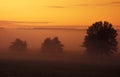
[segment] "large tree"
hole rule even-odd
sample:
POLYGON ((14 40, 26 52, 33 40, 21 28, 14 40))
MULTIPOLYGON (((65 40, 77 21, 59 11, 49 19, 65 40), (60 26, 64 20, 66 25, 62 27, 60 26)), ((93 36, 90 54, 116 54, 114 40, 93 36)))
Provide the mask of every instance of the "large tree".
POLYGON ((27 49, 27 42, 25 41, 20 40, 22 39, 17 39, 13 42, 11 42, 11 44, 9 48, 13 51, 26 51, 27 49))
POLYGON ((46 38, 42 44, 42 46, 41 50, 44 52, 50 52, 51 54, 51 52, 55 53, 59 53, 63 52, 63 44, 61 44, 61 41, 59 41, 58 37, 56 37, 52 39, 50 38, 46 38))
POLYGON ((87 54, 92 55, 110 55, 114 53, 115 52, 117 52, 117 44, 118 44, 116 39, 117 35, 118 35, 116 30, 112 27, 112 24, 105 21, 104 22, 100 21, 101 22, 97 22, 93 24, 91 24, 93 25, 89 27, 87 31, 87 35, 85 37, 84 41, 83 46, 87 48, 86 49, 87 54))

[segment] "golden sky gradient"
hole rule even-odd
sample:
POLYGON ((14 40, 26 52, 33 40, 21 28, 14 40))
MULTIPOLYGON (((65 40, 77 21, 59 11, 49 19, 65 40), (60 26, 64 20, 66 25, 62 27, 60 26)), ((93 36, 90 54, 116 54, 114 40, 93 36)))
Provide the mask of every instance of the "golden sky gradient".
POLYGON ((37 26, 40 25, 60 25, 86 25, 84 26, 89 25, 96 21, 105 20, 110 22, 115 25, 120 25, 120 0, 0 0, 0 26, 9 26, 18 25, 16 26, 24 25, 28 25, 33 24, 37 26))

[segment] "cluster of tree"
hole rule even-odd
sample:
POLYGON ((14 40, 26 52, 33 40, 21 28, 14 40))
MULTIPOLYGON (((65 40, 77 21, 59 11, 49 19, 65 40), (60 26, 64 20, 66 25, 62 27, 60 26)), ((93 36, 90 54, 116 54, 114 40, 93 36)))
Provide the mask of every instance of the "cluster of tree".
POLYGON ((52 39, 50 38, 46 38, 42 44, 42 49, 41 47, 42 52, 55 52, 53 53, 59 52, 59 53, 63 52, 63 49, 64 45, 60 43, 62 42, 60 41, 59 41, 58 37, 56 37, 52 39))
POLYGON ((22 39, 17 39, 13 42, 11 42, 11 44, 9 48, 13 51, 26 51, 27 49, 27 42, 25 41, 20 40, 22 39))
MULTIPOLYGON (((52 53, 50 52, 58 53, 59 51, 59 53, 63 52, 63 49, 64 45, 60 43, 62 42, 60 41, 59 41, 58 37, 56 37, 52 39, 51 38, 47 38, 45 39, 43 44, 42 45, 42 49, 41 47, 42 52, 49 52, 52 53)), ((22 39, 17 39, 13 42, 11 42, 11 44, 9 48, 13 51, 26 51, 27 49, 27 42, 25 41, 20 40, 22 39)))
MULTIPOLYGON (((105 21, 106 22, 99 21, 101 22, 96 22, 91 26, 87 29, 87 35, 85 37, 83 45, 86 49, 87 54, 90 55, 110 55, 114 53, 115 52, 117 52, 117 47, 118 43, 116 39, 117 35, 118 35, 116 30, 112 27, 112 24, 105 21)), ((60 43, 62 42, 60 41, 59 41, 58 37, 56 37, 52 39, 50 38, 46 38, 42 44, 42 47, 41 48, 42 52, 63 52, 63 49, 64 45, 60 43)), ((12 42, 10 48, 11 50, 18 51, 23 51, 27 50, 27 45, 26 41, 23 41, 19 39, 16 39, 15 42, 12 42)))

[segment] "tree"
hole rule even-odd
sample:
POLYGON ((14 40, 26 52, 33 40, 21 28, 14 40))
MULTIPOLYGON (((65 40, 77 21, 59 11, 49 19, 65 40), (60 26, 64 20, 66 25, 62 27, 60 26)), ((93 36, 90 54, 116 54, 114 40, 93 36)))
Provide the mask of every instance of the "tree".
POLYGON ((11 44, 9 48, 13 51, 26 51, 27 49, 27 42, 25 41, 19 40, 21 39, 17 39, 13 42, 11 42, 11 44))
POLYGON ((52 39, 50 38, 46 38, 43 43, 42 46, 41 50, 44 52, 52 52, 56 53, 57 52, 58 53, 59 51, 59 53, 62 52, 63 52, 63 47, 64 47, 62 43, 61 45, 61 43, 58 38, 59 37, 56 37, 52 39))
POLYGON ((58 52, 62 52, 63 50, 64 45, 60 43, 62 42, 58 40, 60 39, 57 37, 56 37, 52 40, 53 48, 54 46, 54 51, 58 52))
POLYGON ((47 52, 51 50, 51 39, 50 38, 46 38, 44 41, 44 43, 42 45, 42 50, 43 52, 47 52))
POLYGON ((89 27, 87 31, 87 35, 86 35, 84 40, 85 40, 83 44, 84 47, 86 47, 86 51, 88 55, 110 55, 114 53, 115 52, 117 52, 117 44, 118 44, 116 39, 117 35, 118 35, 116 30, 112 27, 112 24, 105 21, 106 22, 99 21, 101 22, 97 22, 93 24, 93 25, 89 27))

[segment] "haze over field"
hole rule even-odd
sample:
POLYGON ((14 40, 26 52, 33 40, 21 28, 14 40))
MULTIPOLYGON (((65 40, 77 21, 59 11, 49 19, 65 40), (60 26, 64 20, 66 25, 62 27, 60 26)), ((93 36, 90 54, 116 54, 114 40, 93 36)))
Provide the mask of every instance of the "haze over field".
MULTIPOLYGON (((11 29, 3 29, 5 30, 0 30, 0 43, 1 41, 0 48, 0 75, 1 77, 5 76, 23 77, 29 76, 30 77, 39 77, 37 76, 46 77, 54 77, 52 76, 59 77, 80 77, 78 76, 87 77, 91 76, 94 77, 99 77, 103 76, 108 77, 119 77, 120 75, 120 71, 119 73, 120 68, 120 64, 119 59, 120 61, 120 57, 119 55, 111 56, 105 56, 99 57, 101 56, 94 57, 86 56, 85 52, 85 48, 81 47, 86 31, 85 29, 75 30, 68 29, 63 30, 55 29, 37 29, 33 30, 11 29), (64 49, 63 53, 43 53, 40 51, 41 45, 46 37, 56 37, 54 36, 58 36, 60 40, 64 45, 64 49), (11 51, 7 48, 10 46, 10 42, 12 42, 17 38, 21 38, 22 40, 26 40, 28 44, 28 51, 24 51, 18 52, 20 51, 11 51)), ((118 41, 120 37, 118 35, 118 41)), ((120 45, 118 45, 118 47, 119 49, 120 47, 120 45)), ((119 54, 119 51, 120 49, 117 50, 119 54)), ((118 32, 120 33, 119 29, 118 32)))
MULTIPOLYGON (((45 39, 49 37, 51 38, 58 37, 63 45, 64 45, 64 52, 62 53, 68 53, 77 54, 77 53, 81 55, 84 54, 85 54, 85 47, 82 47, 86 33, 86 29, 80 29, 80 27, 76 29, 76 26, 74 29, 72 26, 72 29, 67 27, 61 29, 59 28, 51 28, 47 27, 45 28, 41 28, 25 29, 1 29, 0 32, 0 38, 1 36, 0 43, 1 41, 0 48, 2 50, 10 50, 9 47, 13 41, 17 38, 19 38, 23 40, 27 40, 26 41, 28 44, 28 51, 29 49, 28 53, 34 52, 32 53, 35 54, 42 52, 41 51, 42 43, 43 43, 45 39)), ((117 36, 118 44, 118 52, 116 53, 120 53, 119 51, 120 49, 120 31, 118 30, 117 29, 118 33, 118 38, 117 36)), ((1 53, 6 53, 3 51, 1 51, 1 53)))

